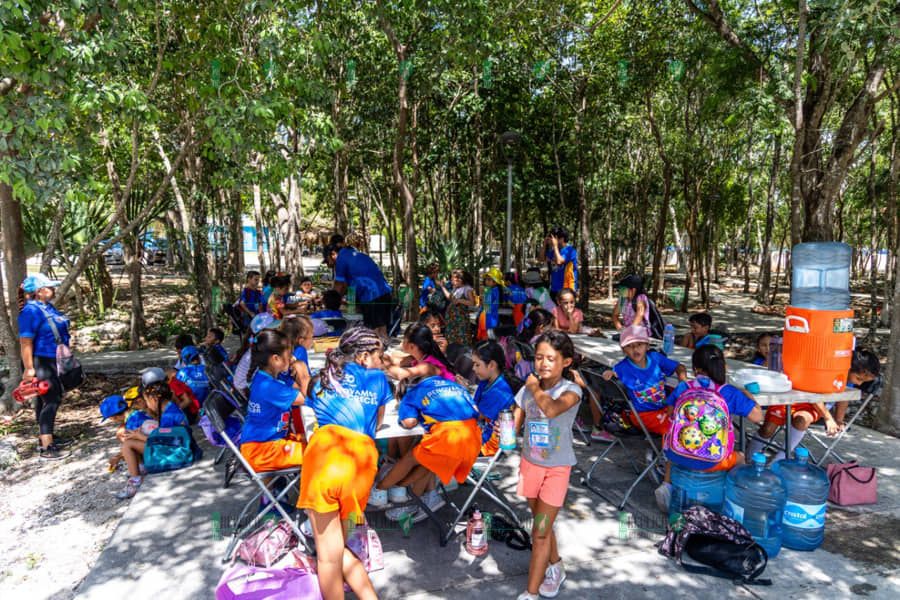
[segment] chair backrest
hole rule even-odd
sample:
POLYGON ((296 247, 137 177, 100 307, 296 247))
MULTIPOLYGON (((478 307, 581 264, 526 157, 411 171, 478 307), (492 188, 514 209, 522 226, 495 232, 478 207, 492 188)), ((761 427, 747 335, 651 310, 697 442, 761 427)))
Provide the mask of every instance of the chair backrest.
POLYGON ((225 421, 227 417, 235 413, 243 420, 238 408, 226 394, 220 390, 216 389, 211 392, 204 404, 203 410, 216 432, 225 437, 223 433, 226 429, 225 421))
POLYGON ((598 370, 594 368, 582 368, 580 371, 587 384, 599 393, 602 397, 625 402, 631 407, 630 399, 627 392, 621 383, 615 378, 608 380, 603 379, 602 374, 602 370, 598 370))

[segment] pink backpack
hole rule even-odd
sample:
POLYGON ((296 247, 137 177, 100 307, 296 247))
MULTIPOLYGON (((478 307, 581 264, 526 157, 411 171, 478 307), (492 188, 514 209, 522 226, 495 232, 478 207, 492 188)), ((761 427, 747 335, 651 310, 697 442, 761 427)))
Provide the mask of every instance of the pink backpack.
POLYGON ((734 442, 734 433, 728 406, 720 392, 721 386, 704 377, 689 382, 687 389, 677 399, 672 419, 672 423, 664 442, 667 456, 674 464, 687 469, 706 470, 714 467, 733 452, 734 442))

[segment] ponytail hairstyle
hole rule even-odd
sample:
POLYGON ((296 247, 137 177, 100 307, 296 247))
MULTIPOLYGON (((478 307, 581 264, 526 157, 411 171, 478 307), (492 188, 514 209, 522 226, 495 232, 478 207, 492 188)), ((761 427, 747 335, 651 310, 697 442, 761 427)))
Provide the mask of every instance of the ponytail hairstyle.
POLYGON ((534 344, 535 348, 541 343, 545 343, 549 345, 565 359, 571 359, 572 363, 563 369, 562 377, 571 381, 573 380, 571 370, 577 368, 575 350, 574 345, 569 336, 564 332, 556 330, 550 330, 541 334, 534 344))
POLYGON ((553 314, 542 308, 534 308, 525 317, 522 322, 522 329, 519 335, 519 340, 528 343, 536 334, 538 327, 546 327, 552 324, 553 320, 553 314))
POLYGON ((514 394, 516 394, 524 383, 519 379, 511 369, 505 368, 506 362, 506 353, 501 345, 494 341, 487 341, 477 345, 473 351, 473 354, 477 355, 481 361, 487 364, 491 362, 496 362, 500 373, 499 376, 504 378, 514 394))
POLYGON ((313 325, 311 320, 306 315, 289 315, 282 320, 279 329, 287 337, 288 341, 292 346, 296 346, 300 340, 304 339, 310 335, 313 331, 313 325))
POLYGON ((712 344, 708 344, 698 348, 693 352, 692 359, 692 366, 696 372, 701 371, 717 384, 723 386, 726 382, 726 366, 724 354, 720 348, 712 344))
MULTIPOLYGON (((271 356, 278 356, 289 350, 293 350, 292 342, 288 338, 282 331, 274 330, 265 330, 256 335, 256 342, 251 351, 251 362, 247 373, 253 373, 266 367, 271 356)), ((249 374, 247 384, 251 383, 251 378, 249 374)))
POLYGON ((451 366, 448 360, 435 341, 430 328, 424 324, 420 322, 410 324, 406 329, 404 333, 404 340, 419 349, 424 355, 433 357, 445 366, 451 373, 455 374, 455 368, 451 366))
POLYGON ((23 310, 27 300, 33 299, 33 294, 28 294, 24 291, 24 287, 20 284, 17 288, 17 303, 19 311, 23 310))
POLYGON ((346 331, 341 337, 337 347, 329 351, 326 355, 324 368, 320 371, 318 376, 323 388, 339 392, 341 391, 340 381, 344 375, 344 367, 349 363, 355 362, 360 355, 367 352, 371 353, 380 352, 385 348, 385 344, 381 337, 372 330, 366 327, 354 327, 346 331))
POLYGON ((156 399, 156 411, 150 410, 149 405, 146 406, 148 412, 155 420, 159 421, 164 410, 169 402, 173 401, 173 395, 171 389, 166 381, 151 383, 142 390, 142 395, 150 396, 156 399))

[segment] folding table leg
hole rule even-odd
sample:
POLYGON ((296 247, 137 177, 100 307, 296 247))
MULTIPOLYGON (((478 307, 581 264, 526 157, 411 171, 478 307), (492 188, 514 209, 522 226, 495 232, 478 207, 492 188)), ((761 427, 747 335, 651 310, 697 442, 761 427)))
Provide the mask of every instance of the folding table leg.
POLYGON ((815 462, 816 466, 821 466, 825 461, 829 455, 834 454, 836 459, 840 462, 845 462, 841 456, 836 452, 835 448, 860 415, 862 415, 869 403, 876 394, 872 393, 865 400, 846 424, 844 428, 835 438, 830 445, 826 445, 813 436, 821 444, 826 447, 826 451, 820 459, 815 462))
MULTIPOLYGON (((491 458, 487 466, 483 470, 478 480, 474 482, 474 487, 450 524, 441 541, 441 546, 445 546, 454 535, 456 526, 464 516, 466 511, 472 503, 476 495, 482 488, 495 464, 496 464, 503 452, 502 448, 498 450, 491 458)), ((471 474, 467 479, 472 480, 471 474)))
POLYGON ((784 427, 785 433, 785 458, 789 460, 792 458, 792 451, 790 441, 791 436, 790 433, 792 426, 792 406, 789 402, 785 408, 785 423, 784 427))

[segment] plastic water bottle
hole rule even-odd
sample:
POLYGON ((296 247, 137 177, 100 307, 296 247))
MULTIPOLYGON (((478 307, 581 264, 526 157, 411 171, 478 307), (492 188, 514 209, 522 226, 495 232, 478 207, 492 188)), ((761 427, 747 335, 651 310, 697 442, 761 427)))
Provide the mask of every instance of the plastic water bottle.
POLYGON ((507 451, 516 449, 516 441, 514 420, 512 412, 509 410, 500 411, 499 417, 500 425, 499 446, 502 450, 507 451))
POLYGON ((814 242, 795 245, 791 255, 792 273, 791 305, 800 308, 816 310, 847 310, 850 304, 849 279, 852 251, 849 245, 837 242, 814 242))
POLYGON ((769 353, 767 365, 768 369, 773 371, 782 372, 783 369, 782 364, 782 338, 779 336, 774 336, 770 338, 769 347, 769 353))
POLYGON ((720 512, 724 503, 726 471, 707 472, 681 468, 673 464, 671 468, 671 475, 672 491, 669 508, 669 516, 681 513, 689 507, 695 505, 702 505, 716 512, 720 512))
POLYGON ((757 543, 765 549, 770 559, 778 555, 782 545, 782 516, 785 505, 786 495, 781 478, 766 468, 766 456, 757 452, 752 458, 752 464, 735 467, 728 474, 726 478, 724 514, 743 524, 757 543))
POLYGON ((796 550, 810 551, 819 547, 824 539, 827 500, 830 486, 828 477, 824 470, 809 463, 809 453, 806 448, 798 447, 795 451, 795 460, 780 460, 773 465, 772 471, 781 477, 786 491, 786 502, 782 521, 784 546, 796 550))
POLYGON ((466 532, 466 542, 465 547, 467 552, 475 556, 481 556, 487 553, 488 549, 488 543, 485 531, 485 525, 480 510, 475 508, 471 517, 468 522, 466 532))
POLYGON ((675 338, 674 328, 672 324, 667 323, 664 328, 663 343, 662 349, 664 354, 669 355, 671 354, 674 348, 675 338))

